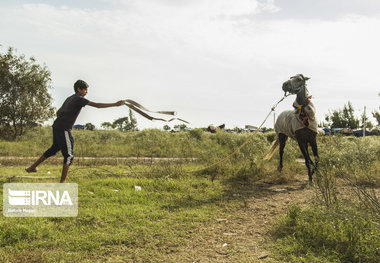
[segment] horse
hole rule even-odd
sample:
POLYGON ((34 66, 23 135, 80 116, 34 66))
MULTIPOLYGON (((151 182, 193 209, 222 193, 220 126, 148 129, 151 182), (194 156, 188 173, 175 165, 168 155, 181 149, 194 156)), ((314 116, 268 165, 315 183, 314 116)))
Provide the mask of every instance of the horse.
POLYGON ((312 184, 313 180, 312 176, 317 166, 319 159, 316 137, 318 133, 318 127, 315 112, 315 108, 313 104, 310 100, 311 96, 308 95, 308 91, 306 87, 306 81, 311 78, 305 77, 301 74, 292 77, 283 83, 282 89, 287 93, 297 94, 296 100, 293 104, 294 110, 283 111, 278 117, 275 123, 276 140, 274 141, 270 150, 264 159, 268 160, 271 159, 278 146, 280 146, 279 152, 280 154, 280 160, 278 168, 278 171, 281 172, 283 165, 283 160, 284 148, 289 137, 297 141, 301 151, 305 160, 305 164, 308 170, 309 183, 312 184), (313 162, 309 154, 308 145, 311 146, 315 161, 315 165, 313 162))

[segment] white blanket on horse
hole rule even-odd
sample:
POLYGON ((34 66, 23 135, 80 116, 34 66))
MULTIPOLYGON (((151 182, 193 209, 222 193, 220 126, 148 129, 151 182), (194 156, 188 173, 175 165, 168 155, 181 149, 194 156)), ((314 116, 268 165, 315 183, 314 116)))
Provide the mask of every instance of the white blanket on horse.
POLYGON ((306 127, 317 133, 318 133, 318 127, 317 122, 315 116, 315 110, 314 106, 311 102, 310 104, 303 108, 308 117, 308 121, 309 125, 305 126, 301 119, 299 115, 299 110, 290 110, 282 112, 278 117, 275 124, 275 130, 277 134, 282 133, 296 140, 295 131, 306 127))

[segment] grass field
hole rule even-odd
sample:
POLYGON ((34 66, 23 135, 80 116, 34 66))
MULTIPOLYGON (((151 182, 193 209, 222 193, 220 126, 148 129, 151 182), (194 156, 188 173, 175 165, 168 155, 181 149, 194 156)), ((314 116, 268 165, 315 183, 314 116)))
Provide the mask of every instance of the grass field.
MULTIPOLYGON (((0 262, 352 262, 377 262, 380 255, 380 221, 376 203, 379 195, 380 178, 380 137, 362 139, 342 137, 330 137, 318 138, 321 159, 319 176, 315 175, 315 187, 308 187, 306 169, 303 164, 295 161, 300 155, 296 143, 290 141, 286 148, 284 169, 281 174, 277 172, 277 156, 269 162, 262 162, 262 158, 270 146, 273 136, 260 134, 239 153, 220 165, 193 174, 188 171, 207 166, 227 155, 247 139, 249 135, 219 133, 212 135, 199 130, 174 134, 153 130, 134 133, 122 133, 111 131, 80 131, 75 133, 77 157, 69 174, 68 181, 77 183, 79 187, 79 215, 73 218, 12 218, 0 217, 0 262), (85 159, 85 157, 98 157, 152 157, 147 159, 85 159), (153 157, 178 157, 183 159, 155 161, 153 157), (140 186, 142 190, 137 192, 134 186, 140 186)), ((7 182, 58 182, 62 159, 58 157, 41 166, 38 173, 32 176, 48 177, 44 179, 23 178, 29 175, 23 170, 31 161, 27 156, 38 157, 50 143, 50 129, 40 129, 34 136, 29 135, 15 142, 0 142, 0 152, 5 159, 0 160, 0 180, 3 184, 7 182)))
MULTIPOLYGON (((196 178, 192 177, 173 180, 169 178, 131 178, 110 176, 102 170, 99 175, 98 171, 87 167, 78 167, 82 169, 72 172, 70 180, 79 183, 79 215, 75 218, 2 218, 0 223, 1 229, 1 247, 0 262, 43 262, 53 260, 57 262, 100 261, 126 261, 148 262, 152 260, 164 262, 172 250, 176 251, 192 236, 192 232, 198 227, 216 219, 218 210, 218 203, 222 194, 222 188, 220 184, 211 182, 205 178, 196 178), (142 191, 135 191, 134 185, 142 186, 142 191)), ((1 168, 1 175, 23 174, 22 167, 1 168)), ((40 172, 46 174, 48 170, 55 175, 59 174, 58 166, 45 166, 40 172)), ((111 167, 103 166, 103 169, 111 170, 115 173, 123 173, 124 167, 111 167)), ((29 179, 23 179, 16 182, 32 181, 29 179)), ((55 181, 47 178, 44 182, 55 181)), ((7 182, 2 175, 2 183, 7 182)))

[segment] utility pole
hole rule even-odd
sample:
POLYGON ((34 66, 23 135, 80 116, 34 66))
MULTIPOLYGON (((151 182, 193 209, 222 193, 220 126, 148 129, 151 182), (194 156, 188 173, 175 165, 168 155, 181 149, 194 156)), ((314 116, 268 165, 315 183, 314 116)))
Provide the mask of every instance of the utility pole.
POLYGON ((276 113, 274 110, 274 114, 273 117, 274 115, 273 126, 273 130, 275 128, 276 114, 276 113))
POLYGON ((363 120, 364 118, 363 131, 363 139, 365 137, 366 125, 366 118, 367 120, 366 115, 366 106, 364 106, 364 115, 363 120))

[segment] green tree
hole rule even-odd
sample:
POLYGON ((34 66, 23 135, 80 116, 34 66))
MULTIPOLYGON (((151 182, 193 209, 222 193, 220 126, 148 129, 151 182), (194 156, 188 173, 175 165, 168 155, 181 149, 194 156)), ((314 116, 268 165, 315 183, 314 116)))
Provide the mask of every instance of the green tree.
MULTIPOLYGON (((376 111, 372 112, 373 117, 376 119, 378 127, 380 127, 380 113, 379 111, 376 111)), ((380 93, 378 95, 380 98, 380 93)), ((379 108, 380 110, 380 107, 379 108)))
POLYGON ((15 138, 25 133, 26 130, 36 124, 41 124, 54 116, 54 109, 51 104, 52 98, 48 91, 51 87, 51 74, 46 65, 42 66, 36 63, 36 59, 32 58, 26 59, 24 54, 19 56, 14 53, 14 49, 10 47, 6 53, 0 53, 0 136, 4 138, 15 138))
POLYGON ((165 131, 170 131, 171 129, 172 128, 168 125, 164 125, 163 128, 165 131))
POLYGON ((129 122, 129 118, 127 117, 122 117, 117 119, 112 123, 115 128, 121 131, 125 131, 128 123, 129 122))
POLYGON ((84 127, 85 130, 92 130, 90 131, 95 130, 95 128, 96 128, 94 124, 90 123, 86 123, 84 127))
POLYGON ((101 128, 108 130, 114 129, 117 127, 112 123, 108 122, 104 122, 101 124, 101 128))
POLYGON ((185 124, 178 124, 180 125, 175 125, 174 128, 176 131, 185 131, 187 127, 185 124))
POLYGON ((364 128, 365 125, 366 128, 367 129, 371 130, 374 126, 370 120, 369 119, 367 115, 363 112, 362 116, 361 117, 361 128, 364 128))
POLYGON ((128 129, 128 130, 132 131, 136 131, 138 130, 137 125, 137 119, 135 118, 131 109, 129 109, 129 121, 130 121, 127 127, 128 129))
POLYGON ((380 128, 380 112, 376 111, 372 113, 374 118, 376 119, 377 123, 377 124, 380 128))
POLYGON ((260 129, 265 133, 266 132, 274 131, 273 130, 275 129, 271 128, 264 127, 260 129))
POLYGON ((129 117, 123 117, 115 120, 112 124, 115 128, 121 131, 136 131, 137 129, 137 121, 133 114, 131 110, 129 110, 129 117))
POLYGON ((343 109, 335 110, 331 113, 330 114, 325 116, 325 119, 330 127, 333 128, 347 128, 356 129, 359 127, 360 121, 355 117, 354 113, 354 109, 350 101, 347 103, 349 104, 345 105, 343 109))

